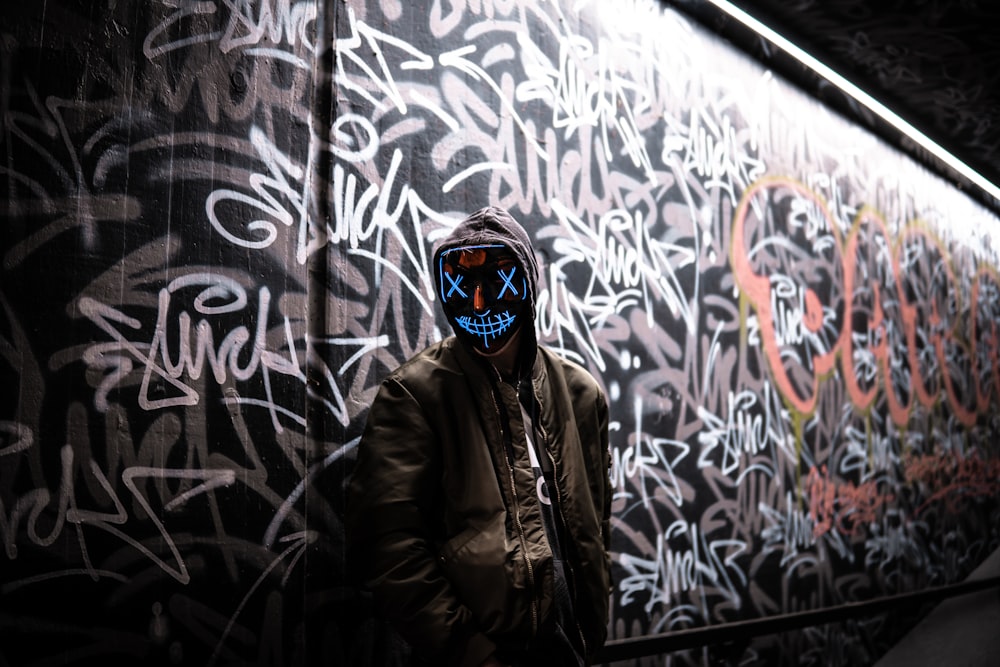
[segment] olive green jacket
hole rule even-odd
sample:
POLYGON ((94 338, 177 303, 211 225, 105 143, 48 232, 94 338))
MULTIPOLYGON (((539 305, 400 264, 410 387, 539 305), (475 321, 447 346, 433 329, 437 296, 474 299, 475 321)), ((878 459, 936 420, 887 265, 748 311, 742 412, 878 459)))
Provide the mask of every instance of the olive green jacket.
MULTIPOLYGON (((498 646, 522 648, 544 627, 553 604, 553 562, 545 534, 525 440, 516 387, 501 381, 493 369, 476 358, 453 337, 431 346, 405 363, 382 383, 369 414, 349 488, 347 522, 349 557, 378 606, 417 653, 437 664, 477 665, 498 646), (509 439, 512 457, 504 452, 509 439)), ((533 390, 539 405, 538 431, 555 470, 554 490, 566 527, 570 583, 574 591, 577 620, 591 657, 606 639, 610 585, 610 490, 607 403, 599 385, 584 369, 538 346, 529 380, 521 383, 522 391, 533 390)))

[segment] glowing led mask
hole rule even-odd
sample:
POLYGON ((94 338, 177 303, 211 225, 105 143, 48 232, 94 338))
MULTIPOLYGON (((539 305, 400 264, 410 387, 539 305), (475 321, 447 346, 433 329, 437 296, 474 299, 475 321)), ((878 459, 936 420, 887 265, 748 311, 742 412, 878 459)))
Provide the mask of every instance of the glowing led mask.
POLYGON ((527 301, 527 284, 523 268, 510 249, 502 244, 465 246, 447 250, 439 256, 438 276, 441 297, 445 312, 456 334, 481 352, 490 353, 500 350, 513 336, 519 328, 524 305, 527 301))

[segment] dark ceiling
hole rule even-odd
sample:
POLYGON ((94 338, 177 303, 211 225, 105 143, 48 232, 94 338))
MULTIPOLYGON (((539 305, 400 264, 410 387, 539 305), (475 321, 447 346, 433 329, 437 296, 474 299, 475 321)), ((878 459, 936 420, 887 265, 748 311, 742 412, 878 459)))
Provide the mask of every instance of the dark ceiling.
MULTIPOLYGON (((730 3, 761 21, 868 93, 991 182, 1000 188, 1000 1, 987 0, 734 0, 730 3)), ((772 50, 745 34, 738 41, 765 60, 773 57, 772 50)), ((717 14, 709 26, 725 34, 736 29, 717 14)), ((970 193, 995 209, 1000 209, 1000 202, 970 187, 970 193)), ((850 103, 843 103, 841 111, 857 113, 850 103)), ((933 159, 917 150, 917 157, 937 165, 933 159)), ((785 66, 795 78, 795 66, 786 61, 785 66)), ((712 16, 702 11, 700 19, 712 16)), ((955 178, 955 173, 946 171, 945 175, 955 178)), ((957 179, 963 188, 970 184, 957 179)))

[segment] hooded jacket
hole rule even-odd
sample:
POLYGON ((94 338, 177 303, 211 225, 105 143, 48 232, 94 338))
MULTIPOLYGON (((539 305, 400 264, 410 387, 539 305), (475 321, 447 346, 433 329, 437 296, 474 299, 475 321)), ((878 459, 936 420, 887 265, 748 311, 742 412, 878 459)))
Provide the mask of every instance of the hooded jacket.
POLYGON ((607 402, 598 384, 586 370, 537 344, 533 321, 538 269, 526 232, 503 209, 487 208, 468 216, 434 252, 434 266, 443 250, 462 245, 504 243, 517 255, 528 277, 530 323, 522 324, 520 377, 506 383, 486 360, 453 336, 413 356, 382 382, 369 412, 348 491, 347 521, 349 558, 379 607, 414 650, 434 664, 477 665, 498 648, 524 650, 550 626, 553 613, 553 557, 545 534, 519 406, 519 392, 532 392, 538 408, 536 431, 554 469, 555 493, 565 529, 564 546, 577 623, 590 657, 605 641, 610 591, 610 494, 607 402))

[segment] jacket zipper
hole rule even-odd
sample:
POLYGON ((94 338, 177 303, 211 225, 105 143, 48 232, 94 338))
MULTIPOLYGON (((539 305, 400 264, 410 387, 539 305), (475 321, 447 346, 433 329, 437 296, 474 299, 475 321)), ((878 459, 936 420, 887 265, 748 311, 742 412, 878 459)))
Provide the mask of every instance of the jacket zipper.
MULTIPOLYGON (((553 486, 555 490, 556 500, 556 507, 561 525, 565 528, 564 535, 569 538, 567 525, 563 514, 561 493, 558 482, 558 470, 555 459, 550 450, 548 434, 541 422, 540 415, 535 418, 536 426, 541 433, 543 448, 552 466, 553 486)), ((573 599, 575 605, 578 597, 576 587, 576 577, 572 563, 564 557, 563 564, 569 569, 573 588, 573 599)), ((583 646, 585 657, 588 653, 587 641, 579 622, 578 617, 574 610, 573 617, 574 623, 583 646)), ((535 400, 540 412, 541 403, 536 393, 535 400)))
POLYGON ((511 459, 511 453, 508 448, 503 421, 495 393, 491 392, 497 417, 497 422, 500 428, 500 438, 505 450, 504 457, 507 463, 508 476, 514 509, 514 519, 518 532, 518 536, 522 549, 522 556, 526 566, 531 594, 531 637, 537 636, 538 626, 538 612, 533 569, 530 559, 522 522, 520 516, 520 502, 517 494, 513 463, 511 459))

